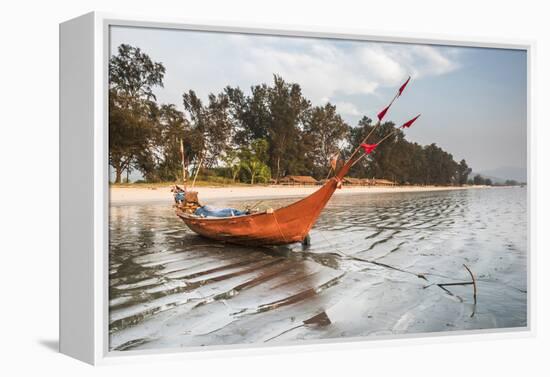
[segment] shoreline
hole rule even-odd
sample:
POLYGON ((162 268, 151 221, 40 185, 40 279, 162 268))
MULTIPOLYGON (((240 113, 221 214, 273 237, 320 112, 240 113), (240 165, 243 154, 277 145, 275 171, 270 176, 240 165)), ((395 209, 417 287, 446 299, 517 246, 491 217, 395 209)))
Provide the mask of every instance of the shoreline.
MULTIPOLYGON (((250 199, 304 197, 312 193, 322 186, 284 186, 272 185, 270 186, 240 186, 210 187, 206 186, 196 187, 201 201, 213 200, 250 199)), ((173 203, 172 195, 170 186, 158 187, 114 187, 109 187, 110 205, 138 204, 153 203, 173 203)), ((462 190, 488 188, 488 186, 405 186, 383 187, 355 186, 345 186, 335 191, 335 195, 399 193, 462 190)))

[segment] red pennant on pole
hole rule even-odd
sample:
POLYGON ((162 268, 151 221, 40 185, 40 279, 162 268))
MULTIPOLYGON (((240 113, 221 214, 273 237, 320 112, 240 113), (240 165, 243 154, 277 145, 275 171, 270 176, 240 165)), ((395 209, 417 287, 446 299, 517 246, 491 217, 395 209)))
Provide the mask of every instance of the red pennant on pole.
POLYGON ((360 145, 363 149, 365 153, 367 155, 373 152, 374 150, 378 145, 379 144, 366 144, 364 143, 360 145))
POLYGON ((408 128, 419 118, 421 114, 418 115, 412 119, 404 123, 400 128, 408 128))
POLYGON ((410 75, 409 77, 406 81, 399 89, 398 95, 400 96, 409 82, 411 78, 410 75))
POLYGON ((383 109, 380 113, 377 114, 377 116, 380 122, 381 122, 385 115, 389 109, 389 107, 392 105, 388 105, 387 107, 383 109))
POLYGON ((378 118, 380 122, 381 122, 384 117, 396 98, 400 96, 409 82, 411 78, 410 75, 409 77, 405 83, 400 86, 402 87, 399 88, 397 96, 393 99, 391 103, 380 112, 377 115, 378 118))

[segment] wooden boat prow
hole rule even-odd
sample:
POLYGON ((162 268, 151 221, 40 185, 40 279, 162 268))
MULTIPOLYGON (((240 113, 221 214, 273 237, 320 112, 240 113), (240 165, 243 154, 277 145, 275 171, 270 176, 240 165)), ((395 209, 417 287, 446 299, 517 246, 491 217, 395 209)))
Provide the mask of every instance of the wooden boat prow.
POLYGON ((267 211, 240 216, 222 218, 208 217, 204 218, 193 215, 177 209, 176 213, 185 223, 189 228, 199 235, 219 241, 247 245, 284 245, 303 241, 306 237, 337 188, 341 187, 341 181, 349 169, 350 164, 346 163, 335 177, 331 178, 318 190, 304 198, 287 206, 271 211, 267 211))

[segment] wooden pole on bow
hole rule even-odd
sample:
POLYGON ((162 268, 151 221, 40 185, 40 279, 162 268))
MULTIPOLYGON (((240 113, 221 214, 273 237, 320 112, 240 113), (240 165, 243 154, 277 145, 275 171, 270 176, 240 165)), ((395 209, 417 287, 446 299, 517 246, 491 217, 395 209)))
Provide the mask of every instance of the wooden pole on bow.
POLYGON ((349 157, 348 161, 352 159, 360 149, 362 144, 366 143, 369 138, 373 133, 380 125, 384 117, 396 99, 401 96, 402 93, 412 77, 408 76, 410 77, 402 84, 393 98, 389 104, 381 111, 377 114, 378 120, 374 127, 367 135, 360 144, 353 152, 351 156, 349 157))

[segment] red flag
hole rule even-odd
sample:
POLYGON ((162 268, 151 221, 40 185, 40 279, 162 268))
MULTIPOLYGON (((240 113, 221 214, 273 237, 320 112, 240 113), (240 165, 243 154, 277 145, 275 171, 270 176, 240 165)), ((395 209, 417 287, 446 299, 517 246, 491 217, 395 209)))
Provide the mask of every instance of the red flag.
POLYGON ((417 119, 420 117, 420 114, 418 115, 412 119, 404 123, 400 128, 409 128, 416 120, 417 119))
POLYGON ((389 109, 389 107, 392 105, 388 105, 387 107, 383 109, 380 113, 377 114, 377 116, 379 120, 379 121, 383 121, 382 120, 389 109))
POLYGON ((409 78, 407 80, 399 89, 398 95, 400 96, 409 82, 411 78, 409 75, 409 78))
POLYGON ((379 144, 366 144, 364 143, 360 145, 363 149, 365 153, 367 155, 373 152, 374 150, 378 145, 379 144))

